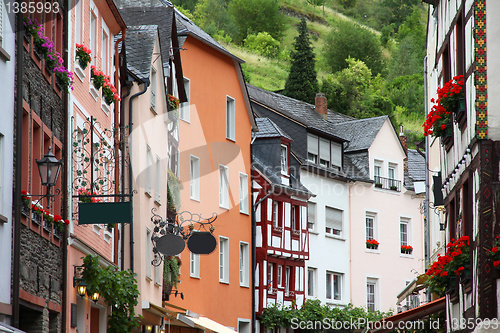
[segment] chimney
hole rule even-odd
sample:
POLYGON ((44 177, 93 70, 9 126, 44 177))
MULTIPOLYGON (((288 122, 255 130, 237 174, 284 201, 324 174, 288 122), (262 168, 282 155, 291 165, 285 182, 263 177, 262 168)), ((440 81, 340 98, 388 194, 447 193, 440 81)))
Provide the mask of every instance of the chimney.
POLYGON ((324 93, 317 93, 315 99, 315 108, 322 118, 326 120, 327 118, 327 99, 324 93))
POLYGON ((399 129, 399 139, 402 145, 406 155, 407 155, 404 159, 404 170, 406 174, 408 171, 408 143, 408 139, 404 134, 404 130, 403 126, 400 126, 399 129))

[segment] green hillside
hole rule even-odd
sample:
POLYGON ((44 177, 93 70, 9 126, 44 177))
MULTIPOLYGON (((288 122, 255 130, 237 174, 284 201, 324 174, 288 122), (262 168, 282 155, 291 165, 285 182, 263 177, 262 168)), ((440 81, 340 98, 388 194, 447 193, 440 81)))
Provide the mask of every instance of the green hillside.
POLYGON ((425 53, 425 40, 427 7, 418 0, 173 0, 174 4, 193 19, 197 24, 221 43, 231 52, 245 61, 243 68, 247 82, 267 90, 278 91, 284 88, 290 66, 290 57, 301 18, 306 18, 310 39, 316 58, 315 65, 320 90, 328 95, 330 108, 359 118, 387 114, 391 116, 395 126, 403 124, 410 143, 422 139, 422 124, 424 119, 423 60, 425 53), (348 55, 363 62, 350 61, 349 67, 344 58, 348 55), (325 4, 317 6, 310 3, 325 4))

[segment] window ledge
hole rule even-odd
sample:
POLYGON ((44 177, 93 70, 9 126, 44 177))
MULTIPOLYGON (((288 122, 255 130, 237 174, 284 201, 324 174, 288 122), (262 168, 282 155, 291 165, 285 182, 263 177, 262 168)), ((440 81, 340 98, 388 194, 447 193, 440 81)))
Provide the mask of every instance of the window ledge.
POLYGON ((366 247, 365 252, 370 253, 376 254, 380 254, 380 251, 377 249, 367 249, 366 247))
POLYGON ((97 91, 91 82, 90 86, 90 90, 89 91, 91 95, 94 99, 94 100, 98 101, 97 100, 99 96, 99 94, 98 89, 97 91))
POLYGON ((226 140, 230 141, 234 143, 236 143, 236 140, 235 139, 227 138, 226 136, 226 140))
POLYGON ((198 198, 190 197, 190 200, 197 201, 195 202, 200 202, 200 199, 198 198))
POLYGON ((414 258, 413 254, 406 254, 400 253, 400 257, 405 258, 413 259, 414 258))
POLYGON ((2 47, 0 45, 0 59, 1 59, 6 62, 11 60, 10 56, 6 50, 2 47))
POLYGON ((108 116, 111 110, 111 105, 107 105, 106 102, 102 102, 104 103, 101 103, 101 108, 108 116))
POLYGON ((308 230, 309 234, 318 235, 320 234, 316 231, 312 230, 308 230))
POLYGON ((145 276, 147 277, 145 277, 148 282, 152 282, 152 277, 147 275, 145 276))
POLYGON ((219 280, 219 283, 229 285, 229 282, 227 281, 223 281, 219 280))
POLYGON ((240 287, 245 288, 250 288, 248 284, 240 284, 240 287))
POLYGON ((201 280, 200 276, 190 275, 190 278, 194 278, 200 280, 201 280))
POLYGON ((342 241, 346 241, 346 238, 342 237, 343 236, 338 236, 325 233, 325 236, 328 238, 330 238, 342 241))
POLYGON ((79 66, 77 62, 75 62, 75 69, 74 71, 76 75, 82 83, 84 80, 84 79, 86 76, 83 69, 79 66))

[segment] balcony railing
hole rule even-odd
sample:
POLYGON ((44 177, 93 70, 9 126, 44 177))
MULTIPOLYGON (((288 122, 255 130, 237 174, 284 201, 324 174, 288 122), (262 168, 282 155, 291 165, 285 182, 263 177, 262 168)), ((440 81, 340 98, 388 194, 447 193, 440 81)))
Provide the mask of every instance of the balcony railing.
POLYGON ((400 192, 401 190, 401 181, 393 179, 381 177, 379 176, 374 176, 375 186, 375 187, 379 188, 392 190, 400 192))

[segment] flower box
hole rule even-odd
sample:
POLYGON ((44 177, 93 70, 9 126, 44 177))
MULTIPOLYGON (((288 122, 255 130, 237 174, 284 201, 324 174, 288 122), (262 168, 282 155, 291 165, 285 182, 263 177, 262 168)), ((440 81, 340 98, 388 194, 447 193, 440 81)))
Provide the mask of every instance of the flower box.
POLYGON ((42 215, 37 213, 38 212, 33 211, 32 214, 32 222, 33 222, 38 225, 41 225, 42 223, 42 215))
POLYGON ((405 245, 401 246, 401 253, 404 254, 411 254, 413 250, 412 246, 408 245, 405 245))
POLYGON ((393 185, 391 187, 390 185, 390 190, 397 191, 398 190, 397 186, 393 185))
POLYGON ((382 188, 382 184, 380 183, 375 183, 375 187, 380 188, 382 188))
POLYGON ((370 239, 366 240, 366 248, 371 249, 378 249, 379 243, 379 242, 374 239, 370 239))

